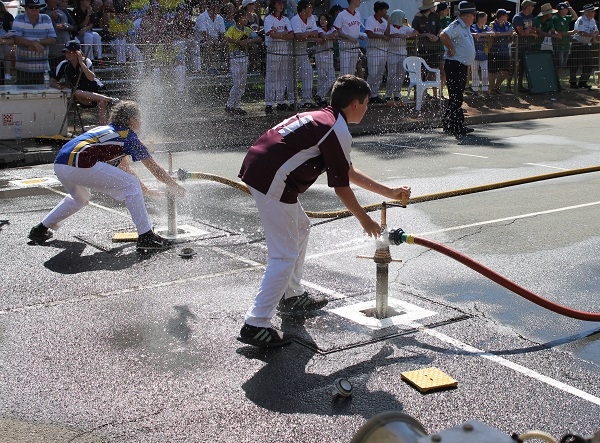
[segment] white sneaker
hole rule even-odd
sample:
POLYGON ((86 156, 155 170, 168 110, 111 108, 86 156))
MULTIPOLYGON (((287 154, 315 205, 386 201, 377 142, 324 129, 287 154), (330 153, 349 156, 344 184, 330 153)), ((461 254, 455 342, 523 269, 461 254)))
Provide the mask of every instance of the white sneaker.
POLYGON ((4 75, 4 79, 5 81, 9 81, 12 80, 11 74, 8 74, 8 73, 4 75))

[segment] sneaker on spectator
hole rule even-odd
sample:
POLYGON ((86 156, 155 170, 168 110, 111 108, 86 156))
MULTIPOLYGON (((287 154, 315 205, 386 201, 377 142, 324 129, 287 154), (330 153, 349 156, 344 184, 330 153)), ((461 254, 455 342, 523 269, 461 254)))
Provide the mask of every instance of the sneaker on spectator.
POLYGON ((307 110, 315 109, 319 107, 316 104, 309 102, 305 103, 303 103, 300 107, 300 109, 307 110))
POLYGON ((295 312, 319 310, 320 309, 327 305, 328 301, 325 297, 312 295, 307 292, 305 292, 298 296, 288 298, 282 297, 276 309, 281 312, 295 312))
POLYGON ((246 324, 244 324, 237 339, 240 342, 254 346, 269 348, 281 347, 291 343, 292 338, 280 331, 274 328, 258 327, 246 324))
POLYGON ((247 115, 247 111, 244 110, 240 108, 236 108, 232 109, 232 114, 240 116, 247 115))
POLYGON ((580 89, 584 89, 591 90, 592 88, 592 86, 587 84, 586 82, 579 82, 578 87, 580 89))
POLYGON ((51 231, 41 223, 32 228, 29 233, 28 238, 35 244, 42 244, 46 241, 53 237, 53 235, 51 231))
POLYGON ((164 238, 156 234, 151 230, 147 232, 139 235, 137 240, 136 249, 139 251, 162 251, 168 249, 173 245, 172 241, 164 238))
POLYGON ((273 107, 271 105, 267 105, 266 107, 265 105, 265 114, 273 114, 274 110, 273 112, 273 107))

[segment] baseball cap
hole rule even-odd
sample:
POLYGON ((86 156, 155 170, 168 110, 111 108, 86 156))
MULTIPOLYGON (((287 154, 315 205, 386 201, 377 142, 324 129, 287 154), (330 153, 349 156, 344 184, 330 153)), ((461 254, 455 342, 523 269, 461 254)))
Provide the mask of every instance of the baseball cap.
POLYGON ((458 6, 459 15, 460 14, 476 13, 477 11, 475 4, 472 2, 465 1, 461 1, 458 6))
POLYGON ((71 51, 76 51, 81 49, 80 43, 75 40, 71 40, 66 43, 64 49, 63 47, 62 52, 71 51))
POLYGON ((495 17, 503 16, 506 15, 506 16, 510 15, 510 12, 508 10, 502 9, 498 9, 495 14, 495 17))
POLYGON ((44 0, 21 0, 20 5, 23 6, 36 6, 42 8, 40 7, 46 6, 46 4, 44 0))
POLYGON ((536 2, 529 0, 524 0, 521 4, 521 8, 525 8, 531 6, 535 6, 536 4, 536 2))
POLYGON ((569 9, 569 5, 567 3, 563 2, 559 3, 556 8, 558 9, 557 10, 569 9))
POLYGON ((243 0, 242 3, 242 7, 246 7, 248 5, 256 2, 256 0, 243 0))

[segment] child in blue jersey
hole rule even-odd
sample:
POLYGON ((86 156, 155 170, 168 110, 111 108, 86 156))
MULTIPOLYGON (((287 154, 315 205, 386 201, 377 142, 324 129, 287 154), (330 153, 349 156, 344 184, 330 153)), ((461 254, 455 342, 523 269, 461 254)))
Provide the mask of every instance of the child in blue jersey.
POLYGON ((158 165, 136 134, 141 126, 141 113, 137 103, 130 101, 121 101, 112 109, 109 125, 96 127, 66 143, 58 153, 54 165, 56 175, 68 194, 39 224, 32 228, 28 237, 35 244, 41 244, 54 236, 49 229, 57 230, 66 218, 74 214, 88 204, 91 197, 91 190, 105 194, 125 204, 130 213, 138 233, 137 249, 143 251, 167 249, 173 243, 153 233, 152 226, 145 205, 143 194, 160 195, 161 193, 145 186, 136 175, 128 161, 129 156, 135 161, 141 161, 148 170, 160 181, 167 185, 170 193, 180 197, 185 196, 185 189, 176 183, 163 168, 158 165))
POLYGON ((322 173, 326 173, 328 186, 334 188, 336 194, 349 211, 356 217, 367 234, 376 237, 381 235, 381 226, 359 205, 350 183, 392 199, 401 199, 410 197, 410 186, 392 187, 379 183, 354 167, 350 158, 352 138, 347 125, 360 123, 366 111, 371 90, 366 81, 353 75, 345 75, 338 78, 332 88, 331 105, 320 110, 297 114, 264 133, 250 148, 243 162, 239 176, 248 186, 257 206, 265 234, 267 247, 267 266, 253 305, 248 310, 238 340, 244 343, 260 347, 277 347, 289 344, 292 338, 272 327, 271 321, 276 311, 291 312, 314 311, 328 304, 325 298, 312 295, 304 291, 301 281, 310 225, 309 220, 298 199, 317 179, 322 173))

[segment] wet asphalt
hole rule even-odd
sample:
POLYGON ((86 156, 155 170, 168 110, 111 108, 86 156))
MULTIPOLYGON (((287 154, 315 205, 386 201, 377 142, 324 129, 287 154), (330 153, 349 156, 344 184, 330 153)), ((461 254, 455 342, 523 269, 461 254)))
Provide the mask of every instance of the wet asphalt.
MULTIPOLYGON (((105 442, 348 442, 368 419, 385 411, 401 411, 419 420, 428 433, 439 432, 474 418, 504 433, 541 429, 558 439, 569 432, 588 437, 600 428, 600 325, 553 314, 513 294, 449 258, 416 245, 392 246, 389 270, 389 296, 398 317, 382 326, 360 311, 375 299, 375 263, 358 255, 372 256, 375 243, 364 236, 354 218, 314 219, 304 278, 308 290, 328 296, 329 306, 309 316, 277 316, 274 323, 297 337, 284 349, 267 351, 246 346, 235 339, 264 269, 266 249, 254 202, 244 193, 218 183, 196 180, 185 181, 189 196, 178 202, 178 226, 192 226, 202 234, 160 254, 139 255, 132 243, 112 243, 114 233, 133 230, 126 208, 100 196, 71 219, 43 246, 27 245, 27 233, 62 197, 62 188, 51 180, 53 167, 45 165, 0 169, 1 226, 3 283, 0 309, 0 441, 105 442), (437 367, 459 382, 457 387, 422 393, 401 379, 402 372, 437 367), (349 398, 332 397, 334 381, 341 377, 351 382, 354 390, 349 398), (47 177, 40 185, 24 187, 12 181, 47 177), (180 257, 181 247, 192 247, 197 254, 190 259, 180 257)), ((387 224, 452 247, 549 300, 580 310, 600 312, 599 250, 600 176, 590 173, 387 209, 387 224)), ((595 114, 474 126, 476 134, 456 141, 437 129, 355 137, 353 160, 356 167, 390 185, 409 184, 417 196, 599 164, 600 145, 595 114)), ((246 148, 232 145, 229 149, 194 148, 173 154, 173 167, 212 173, 235 179, 246 148)), ((334 194, 321 179, 301 200, 306 210, 323 211, 341 208, 334 194)), ((148 209, 159 228, 167 225, 166 201, 148 199, 148 209)), ((362 204, 379 203, 382 199, 365 191, 356 191, 362 204)), ((159 143, 155 157, 165 167, 169 159, 159 143)), ((152 181, 148 173, 138 168, 141 177, 152 181)))

